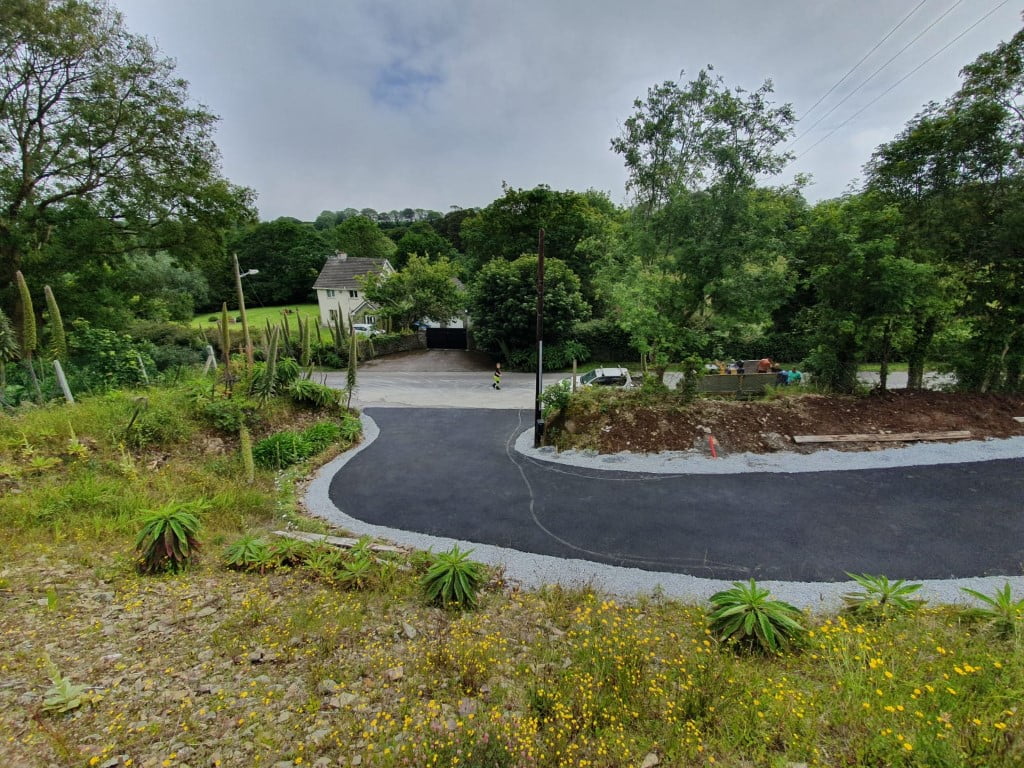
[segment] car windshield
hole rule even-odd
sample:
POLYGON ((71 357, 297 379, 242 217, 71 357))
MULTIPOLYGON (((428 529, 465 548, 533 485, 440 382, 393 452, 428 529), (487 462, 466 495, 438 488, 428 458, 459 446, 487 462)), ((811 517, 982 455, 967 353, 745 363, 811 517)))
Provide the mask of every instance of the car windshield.
POLYGON ((580 383, 585 385, 590 383, 597 377, 598 373, 596 369, 582 375, 580 378, 580 383))

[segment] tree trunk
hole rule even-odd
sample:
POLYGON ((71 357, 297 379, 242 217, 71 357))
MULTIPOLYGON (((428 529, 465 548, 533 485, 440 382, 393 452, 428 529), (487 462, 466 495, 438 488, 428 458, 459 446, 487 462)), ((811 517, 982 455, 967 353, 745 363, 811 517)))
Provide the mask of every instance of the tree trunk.
POLYGON ((937 322, 934 317, 929 316, 921 322, 916 332, 914 341, 908 353, 908 389, 922 389, 925 359, 936 330, 937 322))
POLYGON ((888 320, 885 325, 883 334, 882 345, 882 351, 879 375, 879 383, 878 387, 881 392, 887 391, 887 381, 889 369, 889 362, 891 354, 892 325, 892 321, 888 320))

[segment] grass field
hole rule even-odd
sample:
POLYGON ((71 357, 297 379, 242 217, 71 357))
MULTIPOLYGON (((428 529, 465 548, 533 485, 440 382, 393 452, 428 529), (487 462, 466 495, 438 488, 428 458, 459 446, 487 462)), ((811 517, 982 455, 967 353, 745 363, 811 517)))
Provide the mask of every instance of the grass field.
MULTIPOLYGON (((295 305, 267 307, 255 307, 247 306, 247 314, 250 327, 263 327, 268 319, 273 323, 278 323, 282 318, 284 309, 290 309, 294 311, 289 316, 289 321, 295 320, 298 315, 316 320, 319 316, 319 309, 317 304, 297 304, 295 305)), ((220 316, 220 312, 209 312, 195 315, 190 324, 196 328, 203 329, 214 326, 216 321, 220 316)), ((232 308, 229 304, 229 316, 234 317, 238 316, 237 308, 232 308)))

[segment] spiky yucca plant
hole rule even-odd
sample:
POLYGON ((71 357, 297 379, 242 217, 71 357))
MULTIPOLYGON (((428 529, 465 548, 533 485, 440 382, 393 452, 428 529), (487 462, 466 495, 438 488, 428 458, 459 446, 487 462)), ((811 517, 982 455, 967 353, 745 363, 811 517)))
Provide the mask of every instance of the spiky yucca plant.
POLYGON ((240 450, 242 457, 246 483, 250 485, 253 484, 255 477, 255 467, 251 434, 247 426, 243 424, 239 428, 240 450))
POLYGON ((0 311, 0 399, 3 395, 3 391, 6 386, 6 363, 17 360, 20 355, 20 350, 13 325, 1 308, 0 311))
POLYGON ((142 518, 142 528, 136 540, 136 548, 140 556, 138 567, 141 573, 152 574, 167 571, 176 572, 185 568, 194 560, 199 548, 198 535, 200 528, 199 514, 207 505, 202 502, 170 502, 157 509, 146 511, 142 518))
POLYGON ((50 322, 50 353, 55 360, 67 360, 67 348, 66 335, 60 310, 50 285, 44 285, 44 291, 50 322))
POLYGON ((757 585, 751 578, 748 583, 733 582, 733 588, 716 593, 709 598, 713 608, 709 616, 710 629, 720 640, 740 642, 749 648, 775 653, 788 647, 804 630, 799 620, 801 613, 795 606, 782 601, 771 599, 770 591, 757 585))

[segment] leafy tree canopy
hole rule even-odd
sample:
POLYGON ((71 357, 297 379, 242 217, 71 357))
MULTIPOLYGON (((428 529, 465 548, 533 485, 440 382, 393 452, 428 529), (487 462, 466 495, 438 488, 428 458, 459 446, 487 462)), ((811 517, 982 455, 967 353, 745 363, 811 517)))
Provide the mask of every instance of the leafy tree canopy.
POLYGON ((345 252, 351 257, 364 258, 391 259, 396 250, 396 245, 381 230, 373 220, 361 214, 347 219, 332 229, 324 232, 325 241, 331 245, 334 250, 345 252))
POLYGON ((451 243, 439 234, 428 224, 424 222, 417 222, 411 226, 397 242, 397 248, 392 258, 393 267, 400 268, 405 265, 407 259, 413 254, 421 254, 428 257, 438 257, 453 258, 457 254, 451 243))
MULTIPOLYGON (((244 287, 250 299, 268 305, 304 302, 311 299, 312 286, 332 250, 323 237, 309 225, 288 219, 279 219, 273 222, 259 224, 237 235, 229 244, 232 252, 236 252, 242 272, 258 268, 260 273, 244 278, 244 287)), ((235 292, 232 267, 226 258, 219 280, 211 285, 213 304, 218 305, 225 300, 233 307, 235 292)))
MULTIPOLYGON (((474 336, 481 347, 492 351, 499 350, 507 360, 510 350, 528 349, 535 343, 537 290, 536 282, 538 259, 537 255, 524 255, 513 261, 495 259, 484 265, 470 289, 470 305, 474 323, 474 336)), ((579 279, 563 261, 545 258, 544 337, 546 342, 557 343, 570 333, 575 323, 587 320, 592 310, 581 294, 579 279)))
POLYGON ((591 247, 579 247, 584 243, 591 245, 602 242, 616 214, 614 207, 604 194, 593 192, 555 191, 544 185, 527 190, 510 188, 506 184, 502 197, 462 223, 461 236, 465 246, 469 276, 474 274, 485 264, 495 258, 514 260, 522 254, 537 251, 539 229, 545 229, 545 257, 562 260, 580 278, 587 300, 593 300, 592 278, 605 252, 591 247))
POLYGON ((378 274, 372 275, 364 286, 367 298, 378 306, 381 315, 390 319, 393 327, 407 328, 414 322, 425 318, 445 324, 466 309, 466 294, 457 279, 455 267, 445 256, 432 261, 413 252, 404 268, 386 277, 378 274))
POLYGON ((621 136, 611 139, 612 150, 623 155, 629 176, 627 184, 644 213, 651 214, 680 190, 697 190, 719 185, 744 187, 752 185, 758 176, 779 173, 791 157, 776 148, 790 135, 795 118, 790 105, 775 106, 768 99, 774 88, 768 79, 755 92, 728 88, 721 77, 712 76, 713 68, 708 66, 686 85, 670 81, 651 87, 645 100, 634 100, 634 113, 625 122, 621 136))
POLYGON ((78 249, 79 262, 115 266, 117 257, 138 247, 161 248, 183 256, 182 244, 207 240, 201 229, 215 229, 251 216, 252 192, 232 186, 219 177, 219 156, 212 139, 214 115, 190 103, 186 83, 175 75, 173 61, 160 56, 153 43, 124 29, 122 15, 106 3, 83 0, 13 0, 0 7, 0 285, 8 285, 14 272, 25 265, 27 276, 49 279, 46 247, 69 221, 75 231, 107 229, 105 245, 116 245, 121 251, 78 249), (36 254, 32 263, 25 263, 28 253, 36 254))

